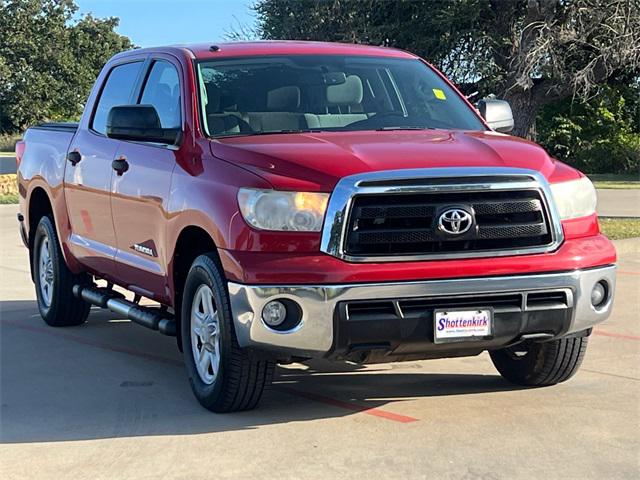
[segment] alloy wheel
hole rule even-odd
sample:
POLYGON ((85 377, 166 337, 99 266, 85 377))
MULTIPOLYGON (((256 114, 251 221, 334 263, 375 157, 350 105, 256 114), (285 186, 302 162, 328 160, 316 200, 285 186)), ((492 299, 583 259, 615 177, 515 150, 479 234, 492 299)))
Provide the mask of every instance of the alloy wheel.
POLYGON ((42 301, 47 309, 50 307, 52 302, 54 283, 54 279, 53 264, 51 256, 49 238, 45 236, 42 240, 39 251, 39 287, 42 301))
POLYGON ((192 303, 191 312, 191 345, 193 358, 200 378, 205 384, 210 385, 214 383, 219 372, 220 364, 220 348, 218 311, 215 306, 213 291, 208 285, 202 284, 197 290, 192 303))

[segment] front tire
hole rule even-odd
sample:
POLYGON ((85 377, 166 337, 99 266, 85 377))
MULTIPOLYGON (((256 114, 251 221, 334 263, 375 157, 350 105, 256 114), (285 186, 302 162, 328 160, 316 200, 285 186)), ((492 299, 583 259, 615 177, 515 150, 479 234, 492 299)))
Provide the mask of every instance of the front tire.
POLYGON ((189 379, 194 394, 202 406, 214 412, 223 413, 253 409, 257 406, 264 390, 271 382, 275 365, 273 362, 257 358, 253 353, 241 348, 238 344, 233 324, 226 284, 212 255, 200 255, 193 263, 186 279, 183 299, 181 321, 182 350, 189 379))
POLYGON ((584 358, 588 342, 588 336, 570 337, 542 343, 522 344, 500 350, 491 351, 490 356, 495 367, 506 380, 516 384, 528 386, 548 386, 563 382, 572 377, 578 370, 584 358))
POLYGON ((33 268, 38 308, 41 316, 49 326, 57 327, 82 325, 86 320, 90 311, 90 305, 74 296, 72 291, 74 284, 85 284, 89 282, 89 278, 86 274, 74 275, 68 268, 63 257, 54 224, 50 217, 44 216, 40 220, 36 229, 33 247, 33 268))

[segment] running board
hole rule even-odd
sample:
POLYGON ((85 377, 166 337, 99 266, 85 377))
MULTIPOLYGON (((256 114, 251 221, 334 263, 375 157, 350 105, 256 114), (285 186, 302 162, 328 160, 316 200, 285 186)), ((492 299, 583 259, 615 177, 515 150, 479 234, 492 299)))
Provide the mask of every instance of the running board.
POLYGON ((73 294, 77 297, 91 304, 107 309, 124 316, 130 320, 140 325, 151 329, 156 330, 165 335, 172 336, 176 336, 176 323, 173 318, 169 318, 170 314, 166 313, 154 308, 145 307, 125 299, 122 294, 118 292, 102 289, 92 285, 75 285, 73 288, 73 294))

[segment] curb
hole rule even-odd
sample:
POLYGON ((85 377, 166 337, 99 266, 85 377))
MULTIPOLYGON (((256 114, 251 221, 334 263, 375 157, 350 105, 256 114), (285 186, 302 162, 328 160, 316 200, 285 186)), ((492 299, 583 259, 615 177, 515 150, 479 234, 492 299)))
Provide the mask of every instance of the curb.
POLYGON ((640 253, 640 237, 635 237, 633 238, 614 240, 612 241, 616 249, 618 255, 628 254, 635 253, 640 253))

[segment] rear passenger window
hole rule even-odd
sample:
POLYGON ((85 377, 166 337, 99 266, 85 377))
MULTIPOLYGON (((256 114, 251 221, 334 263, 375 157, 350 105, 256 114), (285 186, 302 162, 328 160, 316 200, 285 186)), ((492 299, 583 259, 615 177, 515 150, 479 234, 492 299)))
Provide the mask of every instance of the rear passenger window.
POLYGON ((116 106, 129 104, 136 81, 141 68, 142 62, 134 62, 117 66, 111 70, 105 84, 99 99, 92 123, 92 129, 102 134, 106 134, 106 123, 108 114, 112 107, 116 106))
POLYGON ((181 127, 180 90, 179 78, 177 70, 171 63, 164 61, 156 61, 153 65, 146 81, 140 103, 154 106, 159 116, 162 129, 163 128, 173 129, 181 127))

